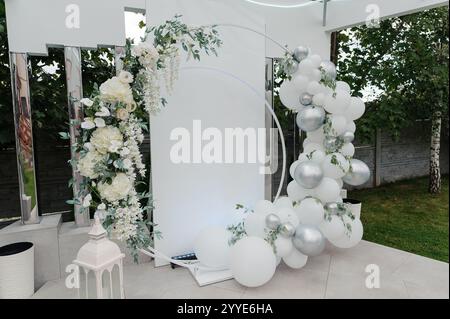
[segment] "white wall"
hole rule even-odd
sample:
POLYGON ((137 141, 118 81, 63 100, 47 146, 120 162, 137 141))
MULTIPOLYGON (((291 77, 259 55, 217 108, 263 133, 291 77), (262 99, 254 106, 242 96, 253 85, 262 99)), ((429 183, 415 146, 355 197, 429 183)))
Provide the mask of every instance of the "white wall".
MULTIPOLYGON (((225 128, 248 127, 257 128, 265 126, 264 84, 265 80, 265 39, 251 32, 235 28, 219 28, 224 45, 219 51, 219 57, 207 57, 203 55, 201 62, 183 62, 181 66, 191 66, 214 67, 233 74, 252 84, 259 92, 259 97, 236 80, 214 71, 196 70, 182 70, 174 93, 168 100, 169 104, 160 114, 151 118, 152 185, 156 206, 153 216, 164 238, 155 242, 155 247, 170 256, 191 252, 196 235, 206 226, 215 225, 227 226, 238 218, 234 205, 240 203, 252 206, 257 201, 264 198, 264 175, 259 175, 259 164, 173 164, 169 157, 170 151, 175 142, 170 140, 170 134, 173 128, 183 127, 192 132, 193 120, 202 120, 203 129, 210 127, 217 127, 223 132, 225 128)), ((164 0, 149 0, 147 10, 147 23, 157 24, 171 17, 176 13, 183 14, 183 21, 191 25, 219 23, 235 23, 264 32, 264 22, 244 9, 224 3, 215 3, 205 0, 199 1, 179 0, 168 3, 164 0)), ((157 260, 157 265, 162 265, 165 261, 157 260)))

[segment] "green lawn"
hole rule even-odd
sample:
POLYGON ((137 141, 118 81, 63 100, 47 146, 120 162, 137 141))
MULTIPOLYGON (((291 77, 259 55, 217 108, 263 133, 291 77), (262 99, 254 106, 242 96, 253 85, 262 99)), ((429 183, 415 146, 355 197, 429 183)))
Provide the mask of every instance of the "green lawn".
POLYGON ((362 212, 361 217, 365 230, 364 239, 370 241, 446 262, 449 262, 449 180, 448 176, 443 177, 441 194, 436 196, 430 195, 427 191, 428 178, 421 178, 394 183, 371 189, 350 191, 348 197, 362 201, 362 212))

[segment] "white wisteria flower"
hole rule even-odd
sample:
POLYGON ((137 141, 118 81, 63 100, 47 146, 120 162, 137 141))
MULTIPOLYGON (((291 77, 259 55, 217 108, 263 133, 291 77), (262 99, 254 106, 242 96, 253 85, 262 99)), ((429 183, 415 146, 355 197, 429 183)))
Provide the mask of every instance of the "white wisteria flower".
POLYGON ((91 137, 91 143, 100 154, 105 154, 112 149, 119 149, 123 144, 123 137, 120 131, 117 127, 112 126, 107 126, 96 129, 93 133, 91 137))
POLYGON ((129 194, 132 188, 132 183, 125 173, 118 173, 112 180, 112 184, 104 183, 98 183, 98 189, 101 197, 108 201, 108 202, 112 202, 119 201, 126 198, 129 194))
POLYGON ((93 104, 94 103, 91 99, 87 98, 84 98, 80 100, 81 103, 86 106, 91 107, 93 104))
POLYGON ((100 110, 101 111, 96 112, 95 115, 95 116, 100 117, 105 117, 110 116, 110 112, 108 108, 104 106, 102 106, 100 110))
POLYGON ((81 128, 87 130, 89 130, 95 128, 96 126, 92 118, 88 117, 87 116, 81 124, 81 128))
POLYGON ((129 84, 133 82, 134 78, 132 74, 130 72, 122 70, 119 74, 119 78, 122 83, 126 83, 129 84))
POLYGON ((80 159, 79 159, 77 167, 78 170, 82 176, 87 177, 91 179, 95 179, 99 176, 97 172, 95 172, 95 167, 102 159, 103 158, 101 154, 94 150, 90 150, 92 151, 87 152, 85 156, 80 159))
POLYGON ((102 100, 112 103, 117 102, 121 102, 125 104, 130 104, 134 103, 132 92, 131 88, 128 83, 123 83, 119 78, 115 76, 108 80, 102 84, 99 89, 102 100))

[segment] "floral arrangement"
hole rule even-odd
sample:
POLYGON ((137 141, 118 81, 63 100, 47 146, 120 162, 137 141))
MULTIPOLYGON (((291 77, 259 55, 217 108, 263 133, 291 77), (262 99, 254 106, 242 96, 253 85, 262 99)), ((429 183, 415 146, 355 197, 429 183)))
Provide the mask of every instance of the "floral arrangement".
MULTIPOLYGON (((113 237, 125 242, 136 260, 138 249, 152 245, 153 236, 161 236, 151 221, 150 213, 154 204, 150 193, 137 191, 137 186, 145 182, 146 168, 139 148, 144 139, 144 133, 149 130, 148 115, 156 115, 167 103, 165 98, 161 96, 161 83, 165 84, 168 94, 172 91, 174 83, 178 78, 181 50, 186 51, 188 58, 200 59, 200 52, 216 54, 221 44, 216 27, 190 27, 180 21, 180 15, 172 19, 159 26, 146 29, 146 34, 141 43, 134 45, 131 40, 127 40, 125 55, 122 59, 123 68, 118 75, 111 78, 96 88, 91 96, 80 101, 84 107, 84 120, 80 123, 72 122, 71 125, 81 126, 81 133, 76 144, 71 146, 79 153, 79 160, 72 159, 71 163, 84 178, 80 193, 75 195, 75 199, 67 202, 82 205, 83 209, 95 209, 101 216, 104 226, 113 237), (153 43, 148 42, 148 35, 152 35, 153 43)), ((67 137, 67 133, 61 133, 61 137, 67 137)))

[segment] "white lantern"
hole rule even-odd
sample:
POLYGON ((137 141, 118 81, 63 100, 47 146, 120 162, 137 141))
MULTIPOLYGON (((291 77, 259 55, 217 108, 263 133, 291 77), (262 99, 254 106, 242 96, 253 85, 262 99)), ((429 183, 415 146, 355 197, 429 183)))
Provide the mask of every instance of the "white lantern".
POLYGON ((94 224, 89 233, 90 240, 81 247, 73 263, 79 266, 79 288, 78 290, 80 299, 124 299, 123 280, 123 259, 125 256, 120 250, 117 244, 107 238, 107 233, 96 215, 94 224))

